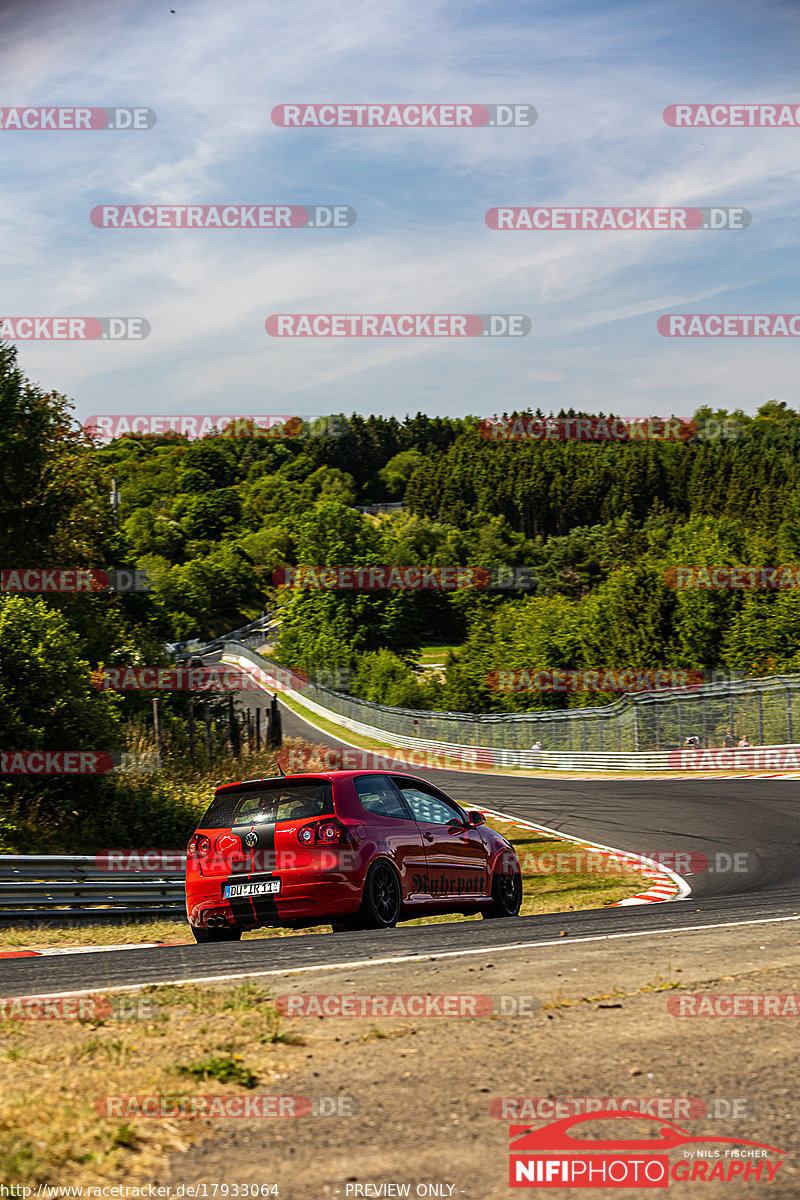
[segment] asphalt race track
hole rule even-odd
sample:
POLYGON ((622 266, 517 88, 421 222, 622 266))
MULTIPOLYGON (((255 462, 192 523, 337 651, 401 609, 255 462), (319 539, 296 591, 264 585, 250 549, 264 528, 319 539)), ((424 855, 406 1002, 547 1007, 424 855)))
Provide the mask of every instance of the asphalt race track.
MULTIPOLYGON (((510 921, 486 921, 333 935, 329 933, 275 940, 253 940, 217 945, 184 945, 0 960, 0 994, 5 996, 49 994, 128 987, 150 983, 289 971, 413 956, 454 955, 551 941, 561 938, 634 937, 639 933, 796 918, 800 912, 800 780, 782 779, 584 780, 530 779, 446 771, 420 771, 468 808, 484 806, 532 820, 571 836, 646 855, 658 855, 668 867, 676 854, 705 855, 709 868, 686 877, 693 893, 686 901, 528 917, 510 921)), ((336 744, 283 707, 284 736, 336 744)))
MULTIPOLYGON (((800 780, 762 779, 591 780, 537 779, 469 772, 420 770, 412 772, 430 779, 466 807, 487 807, 532 820, 569 835, 643 855, 658 855, 666 866, 674 866, 676 855, 706 856, 709 869, 687 877, 694 897, 730 896, 766 890, 778 916, 783 903, 794 911, 800 903, 800 780)), ((283 731, 285 737, 304 737, 317 743, 336 744, 336 740, 319 732, 283 706, 283 731)))

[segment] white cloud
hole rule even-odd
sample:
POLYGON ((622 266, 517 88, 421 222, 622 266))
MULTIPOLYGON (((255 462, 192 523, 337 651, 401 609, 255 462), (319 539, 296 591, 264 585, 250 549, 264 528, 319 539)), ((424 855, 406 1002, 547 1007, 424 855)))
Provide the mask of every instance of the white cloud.
POLYGON ((128 346, 25 345, 21 357, 27 372, 78 398, 81 411, 187 411, 268 397, 272 412, 299 401, 311 407, 464 412, 531 403, 669 412, 673 396, 702 390, 704 402, 754 408, 766 390, 795 403, 797 348, 752 342, 673 345, 654 331, 658 314, 712 304, 722 311, 789 311, 795 304, 790 252, 798 245, 793 206, 798 182, 793 130, 674 130, 660 119, 665 104, 698 98, 796 99, 787 61, 796 24, 783 6, 764 6, 758 44, 751 44, 745 5, 729 5, 728 44, 715 55, 695 53, 691 35, 708 48, 718 5, 699 15, 687 6, 625 5, 592 11, 559 4, 505 7, 365 2, 342 9, 312 0, 286 5, 240 0, 233 7, 206 0, 176 6, 90 1, 41 7, 35 27, 21 9, 0 46, 5 103, 141 104, 157 110, 159 123, 149 132, 0 134, 0 228, 7 271, 4 314, 144 315, 154 328, 147 342, 128 346), (405 311, 528 312, 535 330, 519 343, 280 341, 264 333, 264 318, 275 311, 405 311), (534 103, 541 117, 531 130, 281 130, 269 120, 272 104, 327 99, 534 103), (486 230, 482 214, 497 204, 739 204, 753 211, 753 226, 742 233, 497 233, 486 230), (351 202, 359 213, 355 228, 345 231, 121 231, 93 229, 87 214, 101 202, 351 202))

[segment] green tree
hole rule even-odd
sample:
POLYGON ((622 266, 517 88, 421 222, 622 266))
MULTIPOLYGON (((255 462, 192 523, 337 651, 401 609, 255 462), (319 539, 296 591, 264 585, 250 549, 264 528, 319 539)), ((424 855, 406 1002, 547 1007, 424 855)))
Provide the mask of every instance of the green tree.
MULTIPOLYGON (((64 618, 39 598, 0 596, 0 733, 0 743, 4 750, 113 751, 123 745, 116 697, 111 693, 94 689, 91 682, 90 669, 78 637, 64 618)), ((49 813, 63 803, 75 807, 75 798, 95 794, 97 781, 90 777, 56 776, 46 778, 17 776, 0 784, 6 798, 25 809, 36 799, 49 813)))
POLYGON ((118 547, 115 537, 106 476, 91 453, 92 441, 73 419, 71 401, 55 392, 46 393, 26 379, 18 367, 16 347, 0 342, 0 454, 5 465, 0 478, 0 563, 6 566, 32 567, 75 567, 102 566, 118 547))

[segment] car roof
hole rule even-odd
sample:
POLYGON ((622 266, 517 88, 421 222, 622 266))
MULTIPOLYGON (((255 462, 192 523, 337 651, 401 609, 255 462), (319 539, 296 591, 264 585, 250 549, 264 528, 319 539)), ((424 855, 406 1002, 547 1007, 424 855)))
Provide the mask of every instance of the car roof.
POLYGON ((238 781, 233 783, 218 785, 217 792, 230 788, 253 787, 264 784, 279 785, 288 781, 307 781, 311 782, 336 781, 371 775, 386 775, 398 776, 419 782, 427 782, 406 772, 374 769, 370 770, 337 770, 273 776, 238 781))

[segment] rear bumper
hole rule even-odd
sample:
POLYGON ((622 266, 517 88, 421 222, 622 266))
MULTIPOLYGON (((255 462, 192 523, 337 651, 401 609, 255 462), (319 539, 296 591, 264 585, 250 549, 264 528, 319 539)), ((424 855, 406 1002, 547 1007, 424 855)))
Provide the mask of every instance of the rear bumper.
POLYGON ((363 879, 345 879, 338 873, 333 877, 324 878, 316 874, 297 879, 281 876, 281 891, 277 895, 225 898, 224 887, 229 882, 248 882, 248 877, 239 876, 212 881, 206 878, 196 883, 187 883, 186 892, 187 917, 191 925, 202 928, 220 924, 221 917, 227 925, 245 929, 268 925, 290 925, 296 922, 323 923, 330 919, 354 913, 360 908, 363 879))

